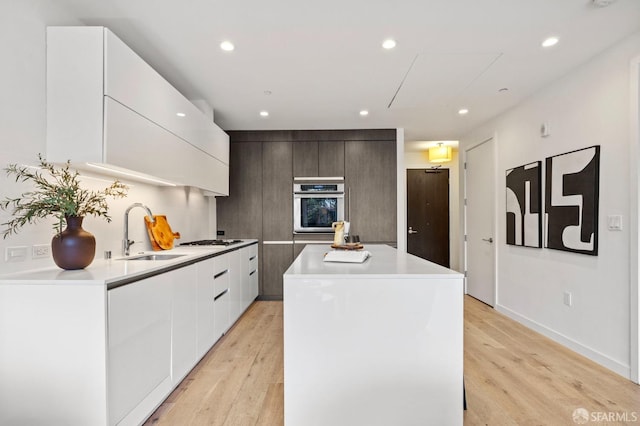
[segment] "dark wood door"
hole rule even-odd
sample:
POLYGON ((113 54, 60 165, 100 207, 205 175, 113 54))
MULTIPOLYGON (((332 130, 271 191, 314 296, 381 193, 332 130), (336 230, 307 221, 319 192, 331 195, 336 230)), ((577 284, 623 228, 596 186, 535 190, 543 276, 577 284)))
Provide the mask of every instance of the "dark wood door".
POLYGON ((408 169, 407 174, 407 224, 408 228, 407 245, 407 252, 446 267, 450 266, 449 213, 449 169, 408 169))

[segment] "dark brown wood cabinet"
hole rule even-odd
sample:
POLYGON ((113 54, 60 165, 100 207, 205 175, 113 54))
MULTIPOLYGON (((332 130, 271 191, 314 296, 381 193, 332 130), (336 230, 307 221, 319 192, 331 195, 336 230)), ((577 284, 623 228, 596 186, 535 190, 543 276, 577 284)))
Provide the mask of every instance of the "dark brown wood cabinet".
POLYGON ((283 296, 283 275, 286 270, 294 260, 293 244, 271 244, 268 242, 263 244, 262 256, 260 265, 264 265, 261 276, 260 295, 261 300, 281 300, 283 296))
POLYGON ((293 145, 293 173, 294 177, 344 177, 344 141, 338 141, 329 140, 325 141, 295 141, 293 145))
MULTIPOLYGON (((293 244, 294 240, 315 239, 308 235, 293 235, 293 177, 344 177, 347 190, 347 214, 352 223, 352 233, 357 233, 365 243, 379 242, 396 243, 396 129, 373 130, 248 131, 230 131, 230 196, 217 198, 217 216, 218 230, 225 230, 225 238, 257 238, 260 242, 260 297, 264 299, 282 299, 282 275, 305 244, 293 244)), ((326 235, 320 238, 333 239, 326 235)))
POLYGON ((216 197, 217 221, 217 231, 224 231, 223 238, 263 239, 261 214, 263 202, 262 173, 262 142, 249 142, 247 143, 230 144, 229 197, 216 197))
POLYGON ((293 227, 293 147, 291 141, 278 141, 276 142, 263 143, 262 170, 262 209, 260 217, 262 218, 263 234, 261 238, 265 241, 275 240, 279 241, 292 239, 293 227))
POLYGON ((396 144, 395 140, 377 141, 346 141, 345 146, 345 166, 346 216, 351 225, 350 234, 359 236, 361 241, 366 244, 375 242, 392 243, 397 240, 397 201, 396 144))
POLYGON ((314 177, 318 176, 318 141, 298 141, 293 144, 293 177, 314 177))
POLYGON ((318 176, 325 177, 345 177, 345 142, 341 140, 339 141, 327 141, 319 143, 318 156, 318 176))

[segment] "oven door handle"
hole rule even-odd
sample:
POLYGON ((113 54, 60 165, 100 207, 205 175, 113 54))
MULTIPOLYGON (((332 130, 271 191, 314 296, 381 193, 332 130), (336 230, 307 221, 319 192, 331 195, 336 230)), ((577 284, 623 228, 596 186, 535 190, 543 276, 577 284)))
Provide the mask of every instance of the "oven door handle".
POLYGON ((317 196, 327 196, 327 195, 335 197, 342 198, 344 197, 344 192, 294 192, 293 195, 302 198, 320 198, 317 196))

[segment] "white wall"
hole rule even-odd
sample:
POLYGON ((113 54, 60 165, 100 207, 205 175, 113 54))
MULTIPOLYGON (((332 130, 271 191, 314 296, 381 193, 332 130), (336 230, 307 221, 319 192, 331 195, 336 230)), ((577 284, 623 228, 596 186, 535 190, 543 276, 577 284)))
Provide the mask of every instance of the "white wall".
POLYGON ((594 145, 601 145, 599 221, 599 255, 595 257, 547 249, 536 249, 507 246, 505 241, 505 206, 504 177, 496 185, 498 222, 497 237, 497 309, 561 342, 628 378, 630 373, 630 307, 631 283, 629 274, 631 263, 629 248, 632 237, 629 233, 630 213, 630 161, 630 61, 640 53, 640 34, 636 34, 606 51, 538 93, 515 108, 468 134, 461 141, 461 149, 496 135, 497 153, 496 163, 499 176, 504 176, 505 170, 558 154, 594 145), (607 215, 623 215, 623 232, 607 230, 607 215), (549 123, 552 134, 547 138, 540 138, 539 129, 543 121, 549 123), (562 303, 565 290, 573 294, 573 307, 568 307, 562 303))
MULTIPOLYGON (((458 150, 453 150, 452 155, 452 161, 447 163, 430 163, 428 159, 428 155, 426 151, 417 152, 413 151, 405 151, 404 173, 406 178, 406 170, 411 169, 421 169, 439 166, 444 169, 449 169, 449 194, 450 204, 449 208, 450 228, 450 268, 457 271, 463 271, 460 260, 460 229, 459 218, 461 213, 459 207, 459 188, 460 184, 459 179, 458 150)), ((404 229, 406 235, 406 226, 404 229)))
MULTIPOLYGON (((18 0, 0 2, 0 56, 2 60, 0 71, 0 167, 4 168, 9 163, 36 164, 37 154, 46 152, 45 68, 46 25, 81 25, 78 19, 50 0, 18 0)), ((161 188, 132 181, 133 186, 127 198, 110 203, 110 211, 113 221, 108 223, 102 219, 90 217, 85 219, 84 228, 96 236, 97 244, 96 256, 102 256, 105 250, 112 250, 114 257, 120 254, 123 229, 123 216, 125 208, 135 202, 141 202, 149 206, 154 214, 165 214, 174 231, 181 232, 183 240, 205 238, 215 236, 215 221, 215 200, 203 196, 199 190, 187 188, 161 188)), ((30 249, 33 244, 49 244, 53 235, 50 221, 35 225, 28 225, 16 235, 0 241, 0 273, 5 273, 53 265, 52 259, 30 260, 30 249), (29 246, 29 256, 26 262, 5 263, 5 248, 15 246, 29 246)), ((150 249, 142 218, 144 214, 143 209, 133 209, 130 216, 130 235, 141 243, 133 246, 131 250, 150 249)), ((27 185, 14 183, 2 173, 0 177, 0 198, 7 196, 16 196, 29 189, 27 185)), ((108 177, 84 178, 88 188, 97 189, 108 186, 108 177)), ((10 219, 10 212, 0 211, 0 224, 10 219)))

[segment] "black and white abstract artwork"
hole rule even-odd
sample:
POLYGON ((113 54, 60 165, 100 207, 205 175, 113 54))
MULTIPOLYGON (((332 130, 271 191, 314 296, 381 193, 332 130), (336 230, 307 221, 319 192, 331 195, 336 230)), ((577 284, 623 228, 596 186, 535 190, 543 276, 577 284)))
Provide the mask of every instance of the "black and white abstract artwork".
POLYGON ((560 250, 597 256, 598 250, 598 222, 600 145, 591 147, 546 158, 545 171, 545 247, 560 250))
POLYGON ((506 230, 507 244, 512 245, 542 248, 542 220, 541 167, 541 161, 532 163, 511 169, 506 171, 506 230))

